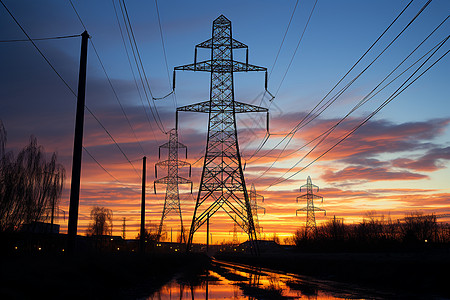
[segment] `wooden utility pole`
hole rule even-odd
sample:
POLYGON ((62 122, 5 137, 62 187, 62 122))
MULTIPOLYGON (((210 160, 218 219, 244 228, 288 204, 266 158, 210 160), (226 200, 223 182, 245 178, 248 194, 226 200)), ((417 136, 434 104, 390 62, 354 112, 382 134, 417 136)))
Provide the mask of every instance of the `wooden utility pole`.
POLYGON ((143 157, 142 178, 142 186, 141 207, 141 212, 140 241, 140 252, 142 253, 144 252, 145 244, 145 198, 146 178, 146 156, 143 157))
POLYGON ((75 130, 73 154, 72 173, 71 182, 70 203, 69 210, 68 233, 68 251, 74 254, 76 247, 77 226, 78 218, 80 185, 81 169, 82 156, 83 138, 85 99, 86 79, 87 57, 88 40, 89 36, 86 30, 80 35, 82 36, 80 60, 77 102, 75 130))

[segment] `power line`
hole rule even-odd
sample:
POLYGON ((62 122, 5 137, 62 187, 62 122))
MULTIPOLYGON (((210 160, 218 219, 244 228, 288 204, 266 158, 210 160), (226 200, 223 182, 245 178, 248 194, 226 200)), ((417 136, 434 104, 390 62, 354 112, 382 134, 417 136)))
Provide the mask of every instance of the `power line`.
MULTIPOLYGON (((52 40, 63 39, 79 37, 82 35, 80 34, 75 35, 59 36, 54 37, 36 38, 32 39, 33 41, 37 41, 52 40)), ((21 42, 28 42, 31 40, 29 39, 11 39, 9 40, 0 40, 0 43, 21 42)))
MULTIPOLYGON (((302 40, 311 18, 317 4, 317 0, 316 0, 311 11, 307 21, 300 37, 293 54, 291 59, 285 72, 274 96, 272 96, 272 100, 276 97, 281 87, 290 68, 302 40)), ((285 40, 287 34, 289 29, 298 4, 298 0, 297 0, 292 13, 281 43, 271 70, 269 74, 269 78, 272 73, 285 40)), ((250 157, 251 160, 264 146, 270 137, 270 133, 266 132, 264 137, 260 144, 250 157)), ((261 100, 260 106, 264 99, 265 93, 264 93, 261 100)), ((270 100, 268 108, 269 109, 273 102, 270 100)))
MULTIPOLYGON (((95 46, 91 38, 91 43, 97 58, 101 66, 104 73, 116 99, 129 126, 143 154, 146 155, 144 150, 139 139, 138 139, 135 131, 126 113, 120 100, 114 87, 101 59, 95 46)), ((74 3, 70 0, 69 1, 73 9, 84 29, 87 31, 87 29, 78 12, 73 4, 74 3)))
POLYGON ((429 70, 444 57, 450 52, 450 50, 448 50, 440 57, 419 75, 415 78, 408 84, 404 87, 403 87, 433 56, 447 41, 450 37, 450 36, 447 36, 436 49, 416 70, 404 81, 402 85, 398 88, 374 111, 361 122, 346 134, 337 142, 331 147, 316 158, 304 167, 298 171, 292 174, 286 178, 280 179, 266 188, 267 189, 273 186, 281 183, 288 180, 310 166, 329 152, 345 140, 357 130, 366 123, 383 108, 398 96, 429 70))
MULTIPOLYGON (((271 165, 264 173, 264 174, 271 169, 278 160, 287 147, 297 131, 307 125, 311 122, 326 110, 331 104, 335 102, 346 89, 369 68, 367 67, 361 72, 354 79, 338 92, 338 93, 325 103, 325 109, 323 104, 321 107, 321 111, 317 113, 311 118, 309 118, 325 99, 333 92, 336 88, 359 63, 370 51, 386 33, 394 24, 400 17, 414 0, 411 0, 390 24, 357 61, 341 78, 325 96, 317 103, 313 109, 309 111, 307 115, 303 117, 301 121, 295 125, 293 129, 270 150, 266 155, 274 150, 280 146, 287 138, 288 140, 276 159, 271 165), (308 118, 310 119, 304 124, 303 124, 308 118)), ((394 40, 395 41, 429 4, 431 0, 429 0, 416 15, 410 22, 394 40)), ((382 52, 378 57, 373 60, 369 66, 370 66, 378 59, 380 55, 386 51, 393 42, 393 40, 382 52)), ((261 157, 256 159, 255 161, 261 158, 261 157)))
MULTIPOLYGON (((440 42, 424 55, 417 60, 410 66, 378 91, 374 95, 370 96, 399 66, 409 57, 412 53, 404 60, 389 74, 381 81, 379 85, 375 88, 367 95, 345 116, 334 125, 326 131, 315 138, 311 141, 301 147, 300 149, 306 146, 316 140, 320 137, 322 137, 319 142, 312 147, 305 155, 293 165, 279 178, 281 178, 291 171, 293 169, 315 150, 346 118, 353 112, 371 99, 397 79, 405 73, 416 64, 425 57, 438 47, 441 47, 442 45, 448 37, 440 42)), ((297 152, 299 149, 293 152, 293 153, 297 152)))
MULTIPOLYGON (((157 0, 154 0, 155 3, 157 15, 159 27, 160 35, 164 57, 165 65, 167 73, 168 80, 169 86, 172 90, 174 89, 171 85, 171 80, 170 76, 169 69, 168 65, 166 52, 165 45, 162 28, 157 0)), ((177 104, 176 96, 177 95, 173 94, 172 98, 174 102, 175 108, 176 109, 178 105, 177 104)))
POLYGON ((120 24, 120 20, 117 11, 115 3, 115 0, 112 0, 113 6, 115 13, 116 18, 121 36, 121 37, 125 50, 128 61, 132 74, 138 94, 148 123, 150 127, 150 129, 156 141, 157 139, 153 127, 151 124, 150 118, 145 107, 143 100, 136 77, 134 70, 132 66, 131 60, 126 44, 121 25, 120 24))
POLYGON ((107 170, 106 170, 100 162, 83 146, 84 151, 90 156, 99 167, 111 177, 117 182, 122 185, 126 188, 138 193, 141 193, 134 190, 131 188, 127 187, 127 185, 123 183, 114 176, 107 170))
MULTIPOLYGON (((3 2, 4 1, 0 0, 0 2, 21 30, 27 37, 34 47, 47 63, 55 73, 76 98, 77 94, 74 91, 55 68, 52 64, 39 48, 30 37, 25 30, 11 12, 6 6, 3 2)), ((112 139, 116 145, 121 151, 125 156, 126 156, 121 149, 120 147, 115 141, 112 137, 112 135, 110 134, 99 120, 87 106, 85 106, 86 110, 91 114, 102 127, 112 139)))
POLYGON ((131 37, 133 41, 134 47, 136 51, 137 57, 139 61, 139 65, 136 59, 136 56, 132 47, 134 58, 135 58, 141 80, 148 103, 153 116, 156 123, 158 127, 162 133, 167 134, 165 130, 157 109, 149 83, 140 55, 136 40, 134 34, 130 19, 128 13, 125 2, 122 0, 121 3, 121 10, 123 15, 127 22, 127 33, 130 39, 130 31, 131 33, 131 37), (154 112, 150 102, 145 87, 144 83, 139 66, 140 65, 143 74, 145 79, 146 85, 151 96, 154 107, 154 112), (130 30, 128 32, 128 26, 130 30))
MULTIPOLYGON (((138 139, 124 110, 122 106, 115 90, 107 73, 95 47, 91 39, 91 43, 98 59, 104 72, 111 87, 121 108, 124 115, 127 120, 130 127, 136 138, 141 149, 145 156, 145 153, 138 139)), ((135 171, 139 178, 141 178, 141 176, 139 172, 138 172, 133 164, 120 146, 116 141, 109 131, 106 128, 100 121, 87 106, 85 106, 89 113, 90 113, 103 129, 114 143, 122 154, 126 159, 135 171)), ((70 3, 80 22, 86 31, 87 31, 87 29, 82 20, 71 0, 69 0, 70 3)))
POLYGON ((445 39, 441 41, 402 72, 373 95, 372 94, 408 59, 437 31, 449 18, 450 16, 448 16, 418 45, 407 57, 405 57, 402 61, 371 91, 345 116, 339 122, 323 133, 306 144, 295 150, 290 153, 280 156, 283 158, 287 157, 299 151, 312 142, 326 133, 328 135, 329 130, 334 130, 339 123, 346 119, 349 115, 374 97, 406 72, 429 54, 445 40, 445 39))
POLYGON ((144 156, 146 155, 144 150, 139 139, 138 138, 134 129, 126 113, 114 87, 108 75, 104 66, 96 49, 92 41, 93 40, 90 40, 97 58, 103 70, 109 84, 118 103, 125 118, 126 119, 129 126, 144 156))
POLYGON ((271 75, 274 69, 278 59, 280 53, 286 37, 288 32, 294 15, 298 4, 299 0, 297 0, 295 4, 291 15, 286 29, 276 56, 270 72, 268 77, 270 78, 271 75))
POLYGON ((71 92, 76 96, 76 94, 70 86, 57 71, 35 43, 27 33, 18 21, 13 15, 3 2, 4 1, 0 0, 0 2, 14 21, 32 44, 38 52, 52 69, 55 73, 62 81, 71 92))
POLYGON ((309 16, 302 33, 297 44, 291 59, 286 70, 278 87, 275 93, 275 97, 277 96, 280 89, 291 66, 299 47, 302 40, 305 32, 307 28, 312 16, 316 6, 317 2, 317 0, 315 0, 314 4, 309 16))

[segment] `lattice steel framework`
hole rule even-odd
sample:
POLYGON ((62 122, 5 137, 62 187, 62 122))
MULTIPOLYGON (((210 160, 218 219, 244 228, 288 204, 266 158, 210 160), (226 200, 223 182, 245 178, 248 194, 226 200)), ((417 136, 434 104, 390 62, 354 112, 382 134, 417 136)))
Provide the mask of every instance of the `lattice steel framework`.
POLYGON ((265 208, 261 206, 258 205, 258 199, 261 199, 261 202, 264 202, 264 198, 263 196, 256 193, 256 189, 253 183, 251 186, 249 198, 250 198, 250 204, 252 212, 253 220, 254 223, 257 236, 260 240, 261 236, 261 229, 262 229, 259 224, 258 213, 258 209, 262 209, 265 215, 265 208))
MULTIPOLYGON (((175 70, 203 71, 211 73, 210 100, 177 108, 177 113, 180 111, 209 113, 208 135, 204 163, 198 195, 188 239, 188 250, 192 242, 194 234, 206 221, 210 217, 221 208, 248 234, 251 244, 256 238, 256 232, 253 220, 251 207, 244 177, 238 143, 235 113, 266 112, 268 117, 268 109, 261 107, 235 101, 234 96, 233 74, 237 72, 260 71, 266 72, 266 89, 267 87, 267 68, 248 64, 248 46, 232 38, 231 22, 222 15, 213 21, 212 32, 212 38, 195 46, 194 63, 173 68, 175 70), (211 49, 211 60, 197 62, 197 48, 211 49), (233 60, 233 49, 246 49, 246 63, 233 60)), ((257 251, 256 247, 252 248, 257 251)))
POLYGON ((321 199, 323 203, 323 197, 313 194, 313 188, 317 188, 317 192, 319 191, 319 187, 313 184, 312 183, 310 176, 308 176, 306 184, 300 187, 300 192, 303 190, 301 189, 306 187, 307 193, 296 198, 298 203, 299 199, 307 199, 307 207, 300 209, 296 210, 296 216, 299 211, 306 211, 307 215, 305 231, 305 237, 307 238, 311 236, 311 234, 315 235, 317 232, 315 217, 315 211, 323 211, 326 216, 326 212, 324 209, 314 206, 314 199, 321 199))
POLYGON ((156 184, 166 184, 166 192, 164 206, 158 231, 158 240, 160 239, 164 220, 173 209, 180 217, 180 231, 182 243, 186 242, 183 224, 181 208, 179 196, 179 184, 191 184, 191 194, 192 192, 192 181, 179 176, 178 171, 180 167, 189 166, 189 177, 191 174, 191 165, 187 162, 178 160, 178 152, 180 148, 184 148, 186 151, 186 159, 187 157, 187 147, 178 141, 178 136, 176 128, 169 131, 169 141, 159 147, 159 160, 161 153, 161 148, 168 148, 168 159, 164 161, 161 161, 155 164, 155 177, 157 177, 157 168, 160 167, 167 168, 168 175, 154 181, 154 190, 156 195, 156 184))

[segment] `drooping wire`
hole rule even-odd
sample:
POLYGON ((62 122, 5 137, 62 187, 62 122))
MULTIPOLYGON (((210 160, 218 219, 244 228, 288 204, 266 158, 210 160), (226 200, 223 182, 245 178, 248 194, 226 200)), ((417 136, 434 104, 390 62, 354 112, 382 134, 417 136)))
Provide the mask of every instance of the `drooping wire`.
POLYGON ((405 87, 405 85, 434 55, 448 40, 450 36, 447 36, 444 40, 428 58, 407 78, 400 87, 395 90, 381 105, 361 122, 346 134, 337 142, 335 144, 298 171, 292 174, 286 178, 280 179, 266 188, 267 189, 275 185, 279 184, 288 180, 310 166, 329 152, 345 140, 357 130, 366 123, 383 108, 398 96, 422 76, 444 57, 450 52, 450 50, 448 50, 440 57, 426 69, 409 83, 405 87))
POLYGON ((141 58, 137 44, 134 34, 132 26, 128 13, 125 2, 126 1, 122 0, 121 2, 121 10, 123 15, 127 22, 127 32, 128 36, 132 39, 137 56, 136 61, 136 56, 132 47, 134 57, 138 66, 138 69, 141 80, 148 103, 153 116, 156 123, 158 127, 162 133, 167 134, 164 128, 164 126, 159 115, 158 109, 157 109, 149 83, 141 58), (154 110, 152 107, 148 96, 145 88, 144 81, 141 74, 141 70, 145 80, 146 85, 152 99, 152 102, 154 106, 154 110), (139 64, 142 69, 139 69, 139 64), (138 64, 137 59, 139 62, 138 64), (128 30, 129 27, 129 32, 128 30))
POLYGON ((400 77, 416 64, 424 58, 429 54, 445 40, 445 39, 441 41, 432 48, 426 53, 418 59, 412 64, 388 83, 375 93, 374 92, 404 63, 440 28, 449 18, 450 16, 448 16, 418 45, 408 56, 406 56, 403 60, 371 91, 345 116, 340 121, 325 132, 315 138, 311 141, 297 149, 280 157, 284 158, 290 156, 295 153, 299 151, 312 142, 321 136, 328 133, 329 130, 333 130, 341 122, 347 118, 348 116, 374 97, 383 90, 400 77))
POLYGON ((294 15, 298 4, 299 0, 297 0, 295 4, 291 15, 286 29, 281 42, 280 46, 278 50, 274 61, 271 69, 269 73, 268 77, 269 79, 274 69, 278 59, 280 53, 286 37, 288 32, 294 15))
POLYGON ((138 94, 148 123, 151 131, 156 141, 158 139, 157 138, 150 120, 150 118, 145 107, 143 99, 137 80, 134 70, 132 66, 131 60, 125 40, 122 29, 122 27, 120 24, 120 20, 117 11, 115 3, 115 0, 112 0, 113 6, 115 13, 116 18, 121 36, 122 40, 124 46, 128 61, 133 77, 138 94))
MULTIPOLYGON (((417 48, 406 58, 392 71, 388 75, 369 93, 345 116, 334 125, 326 131, 306 144, 301 147, 302 149, 320 137, 322 137, 319 142, 314 145, 305 155, 293 165, 282 175, 279 177, 281 178, 291 171, 319 146, 346 118, 353 112, 371 99, 405 73, 411 68, 428 55, 437 48, 442 46, 449 37, 447 37, 441 41, 424 55, 417 60, 410 66, 392 80, 378 91, 375 94, 371 95, 391 74, 408 58, 412 55, 412 54, 417 48)), ((294 154, 297 150, 293 152, 294 154)), ((256 178, 259 179, 260 177, 256 178)))
MULTIPOLYGON (((34 47, 54 72, 71 92, 75 97, 77 96, 73 89, 70 86, 67 82, 60 74, 55 68, 52 64, 39 48, 30 37, 28 34, 11 12, 6 6, 3 2, 4 1, 0 0, 0 2, 14 21, 19 27, 21 30, 27 37, 34 47)), ((91 154, 87 154, 90 155, 94 160, 101 168, 105 170, 105 169, 91 154)), ((95 115, 90 111, 88 107, 84 107, 95 117, 95 115)), ((97 121, 99 122, 98 118, 97 121)))
POLYGON ((3 2, 4 1, 0 0, 0 2, 14 21, 32 44, 34 47, 56 74, 62 81, 71 92, 76 96, 76 94, 70 86, 57 71, 47 58, 39 48, 34 41, 27 33, 18 21, 13 15, 11 12, 3 2))
POLYGON ((127 122, 135 138, 138 143, 139 147, 144 155, 145 156, 146 154, 142 146, 141 142, 137 136, 135 131, 126 113, 120 100, 114 87, 108 74, 107 73, 103 63, 94 45, 92 40, 90 40, 97 58, 102 68, 104 73, 116 99, 127 122))
MULTIPOLYGON (((311 18, 317 4, 317 0, 316 0, 311 11, 307 21, 298 42, 291 59, 285 72, 274 96, 269 93, 272 98, 269 101, 268 110, 271 106, 273 104, 273 100, 277 95, 283 83, 292 63, 300 45, 311 18)), ((297 0, 292 13, 281 43, 271 70, 269 74, 269 78, 272 73, 274 69, 284 42, 292 21, 294 15, 298 4, 298 0, 297 0)), ((270 133, 266 131, 266 133, 260 144, 254 152, 250 155, 249 160, 250 160, 257 154, 260 152, 270 137, 270 133)), ((261 99, 260 105, 262 105, 265 95, 267 91, 266 90, 261 99)))
MULTIPOLYGON (((146 155, 141 145, 139 140, 138 140, 134 130, 127 116, 119 99, 110 79, 103 64, 97 51, 91 39, 91 43, 98 59, 104 72, 109 83, 113 91, 125 117, 141 148, 143 154, 146 155)), ((111 134, 92 111, 85 105, 86 110, 90 113, 103 129, 114 143, 122 154, 132 167, 140 179, 142 177, 135 167, 123 150, 111 134)), ((72 7, 84 29, 87 31, 87 29, 82 20, 71 0, 69 0, 72 7)))
POLYGON ((167 56, 166 51, 164 39, 161 22, 158 4, 157 0, 153 1, 155 2, 156 9, 160 35, 162 46, 164 57, 165 65, 168 79, 169 87, 171 87, 172 92, 170 93, 173 95, 172 98, 174 103, 175 109, 176 111, 177 105, 176 95, 177 94, 173 93, 174 87, 172 87, 169 69, 167 60, 167 56))
MULTIPOLYGON (((117 182, 122 185, 124 186, 124 188, 131 190, 134 192, 138 192, 137 191, 129 187, 127 187, 127 185, 123 183, 119 180, 106 169, 103 166, 87 149, 83 146, 84 151, 88 154, 89 158, 90 156, 98 166, 111 177, 117 182)), ((140 193, 139 191, 138 193, 140 193)))
MULTIPOLYGON (((390 24, 372 44, 356 62, 340 79, 324 97, 302 118, 300 122, 295 125, 291 131, 287 134, 271 149, 264 155, 266 155, 278 148, 287 138, 288 140, 279 154, 277 158, 265 172, 265 173, 271 169, 278 160, 287 147, 297 131, 305 126, 320 115, 327 108, 334 102, 337 100, 338 96, 333 97, 326 103, 327 107, 321 106, 322 111, 320 113, 316 113, 312 119, 310 117, 314 112, 348 75, 371 50, 395 23, 410 5, 414 0, 411 0, 390 24), (310 118, 308 122, 305 125, 304 122, 309 118, 310 118)), ((414 21, 417 17, 429 3, 432 0, 429 0, 420 11, 413 19, 414 21)), ((351 85, 347 84, 347 86, 340 90, 337 95, 341 96, 340 95, 351 85)), ((262 156, 252 161, 254 162, 262 158, 262 156)), ((352 83, 357 79, 355 78, 351 83, 352 83)))
POLYGON ((275 97, 277 96, 280 89, 283 83, 290 68, 298 50, 304 35, 312 16, 316 6, 317 2, 317 0, 315 0, 314 4, 304 28, 297 44, 293 54, 289 63, 284 74, 280 83, 275 93, 275 97))

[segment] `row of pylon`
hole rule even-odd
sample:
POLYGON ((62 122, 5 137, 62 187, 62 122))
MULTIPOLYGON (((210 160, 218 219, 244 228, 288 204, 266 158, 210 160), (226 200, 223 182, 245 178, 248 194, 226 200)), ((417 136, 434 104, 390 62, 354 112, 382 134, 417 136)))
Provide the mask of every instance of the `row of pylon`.
MULTIPOLYGON (((234 97, 234 82, 233 77, 235 72, 265 72, 265 94, 271 95, 267 88, 267 81, 268 75, 267 68, 248 64, 248 46, 232 37, 231 22, 225 16, 221 15, 213 21, 211 38, 195 46, 194 63, 180 66, 174 68, 173 86, 175 90, 175 71, 197 71, 210 73, 210 100, 176 108, 176 127, 170 131, 169 142, 159 146, 169 150, 168 159, 157 163, 156 167, 168 167, 168 176, 155 180, 155 189, 157 184, 162 183, 167 185, 165 202, 158 232, 160 238, 164 219, 171 210, 180 215, 182 241, 186 241, 188 250, 192 244, 194 233, 220 209, 226 212, 238 227, 247 233, 249 238, 250 250, 254 253, 258 253, 258 239, 261 231, 257 214, 258 207, 257 200, 258 196, 253 185, 249 193, 247 189, 242 166, 237 133, 236 118, 236 113, 258 113, 262 112, 267 114, 267 131, 269 131, 269 112, 267 108, 236 101, 234 97), (178 176, 178 167, 187 166, 191 167, 189 163, 178 160, 178 149, 187 147, 178 142, 178 112, 188 112, 207 113, 209 117, 207 140, 202 173, 191 225, 187 239, 184 233, 179 195, 178 184, 191 184, 192 191, 192 182, 188 179, 178 176), (197 61, 197 49, 210 49, 210 59, 202 61, 197 61), (241 49, 246 51, 245 62, 236 61, 233 57, 233 51, 241 49)), ((314 207, 308 202, 308 218, 310 218, 310 211, 314 212, 314 207)), ((306 196, 312 201, 314 197, 306 196)))
MULTIPOLYGON (((178 159, 179 149, 185 149, 185 157, 187 160, 187 147, 178 141, 178 133, 176 129, 169 130, 169 141, 160 146, 159 147, 159 159, 161 159, 161 148, 165 148, 168 149, 168 158, 155 164, 155 177, 158 178, 158 167, 167 169, 167 176, 158 179, 154 181, 154 191, 156 195, 156 184, 166 184, 166 191, 163 209, 159 226, 158 227, 157 237, 160 241, 162 234, 164 221, 172 211, 179 216, 180 222, 180 237, 182 243, 186 243, 185 229, 183 222, 181 204, 178 184, 191 184, 191 194, 192 192, 192 181, 180 176, 178 170, 182 167, 189 166, 189 178, 191 175, 191 164, 187 162, 178 159)), ((256 193, 255 185, 252 183, 249 195, 250 205, 257 235, 260 239, 262 228, 259 223, 258 214, 258 210, 263 210, 265 215, 265 208, 258 204, 258 200, 264 203, 264 197, 256 193)))

